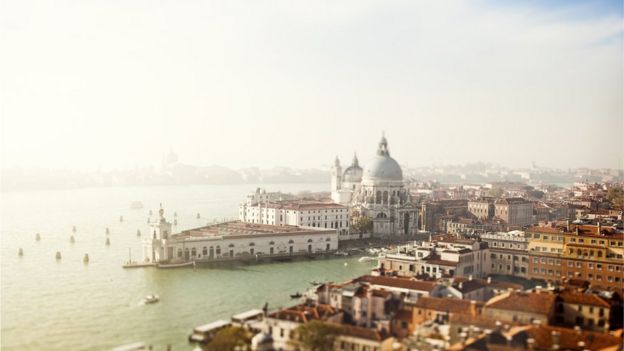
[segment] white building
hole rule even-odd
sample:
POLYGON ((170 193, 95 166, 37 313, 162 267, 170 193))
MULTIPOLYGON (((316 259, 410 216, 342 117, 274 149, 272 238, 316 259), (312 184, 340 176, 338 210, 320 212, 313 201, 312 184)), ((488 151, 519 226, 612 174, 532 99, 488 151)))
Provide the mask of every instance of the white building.
POLYGON ((332 199, 336 202, 351 208, 354 216, 367 216, 373 221, 373 233, 381 235, 411 235, 416 233, 418 226, 417 207, 413 204, 408 190, 405 186, 401 167, 390 155, 386 138, 382 137, 376 154, 363 170, 360 166, 358 160, 355 156, 352 163, 344 172, 337 157, 331 175, 332 199))
POLYGON ((252 260, 290 256, 318 254, 334 251, 338 249, 338 235, 335 229, 314 228, 283 225, 254 224, 235 221, 215 224, 183 231, 177 234, 171 235, 171 223, 167 222, 162 208, 159 212, 159 222, 152 224, 153 230, 150 237, 144 241, 144 257, 147 262, 205 261, 252 260))
POLYGON ((379 259, 379 267, 387 271, 393 271, 402 276, 425 276, 436 278, 459 276, 467 277, 471 276, 480 277, 489 275, 488 247, 486 243, 473 240, 456 239, 449 237, 440 237, 433 240, 398 247, 396 252, 389 252, 381 255, 379 259))
POLYGON ((336 203, 311 200, 279 200, 277 201, 247 202, 240 205, 239 210, 239 220, 243 222, 250 223, 267 224, 281 226, 285 225, 306 227, 328 229, 334 229, 339 235, 339 240, 350 239, 349 220, 349 212, 347 207, 336 203))

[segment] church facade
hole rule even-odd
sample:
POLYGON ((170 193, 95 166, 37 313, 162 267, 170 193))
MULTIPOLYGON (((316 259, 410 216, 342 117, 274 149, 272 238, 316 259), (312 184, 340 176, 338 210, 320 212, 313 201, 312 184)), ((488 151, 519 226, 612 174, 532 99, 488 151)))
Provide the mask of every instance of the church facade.
POLYGON ((386 138, 382 137, 375 155, 363 169, 359 164, 359 160, 354 156, 352 163, 343 171, 338 158, 337 157, 331 172, 331 185, 332 201, 349 207, 354 221, 363 216, 369 217, 373 224, 373 235, 379 236, 400 235, 412 235, 416 233, 418 228, 418 207, 411 202, 411 197, 403 179, 403 174, 400 165, 390 155, 386 138))

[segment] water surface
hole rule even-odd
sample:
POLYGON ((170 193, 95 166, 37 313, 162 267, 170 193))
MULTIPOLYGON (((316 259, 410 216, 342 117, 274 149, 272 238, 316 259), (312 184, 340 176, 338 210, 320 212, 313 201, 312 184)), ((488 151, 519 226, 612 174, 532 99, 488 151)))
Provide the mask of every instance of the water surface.
MULTIPOLYGON (((153 268, 123 270, 120 265, 128 258, 130 248, 134 259, 140 259, 142 237, 137 237, 136 232, 140 229, 144 237, 148 231, 147 222, 149 208, 155 213, 162 201, 167 217, 172 220, 174 211, 178 213, 178 230, 201 226, 208 222, 237 216, 238 206, 247 193, 255 189, 255 185, 233 185, 219 186, 197 185, 191 186, 123 187, 53 191, 2 193, 0 225, 1 261, 1 345, 3 350, 79 350, 108 349, 114 346, 135 341, 144 341, 154 345, 157 351, 172 343, 174 350, 191 350, 186 338, 193 327, 252 308, 261 308, 266 301, 271 308, 292 304, 288 294, 305 289, 311 280, 326 280, 341 281, 368 271, 373 263, 359 263, 356 258, 278 263, 217 269, 213 268, 158 270, 153 268), (156 292, 161 298, 161 303, 146 306, 138 304, 144 296, 156 292), (129 207, 131 201, 142 201, 146 208, 135 210, 129 207), (77 229, 74 245, 69 242, 74 224, 77 229), (89 254, 90 262, 86 265, 81 262, 85 253, 89 254), (53 257, 57 250, 63 254, 59 262, 53 257), (24 257, 17 257, 18 248, 24 248, 24 257), (42 241, 35 241, 36 232, 41 233, 42 241), (104 245, 107 237, 111 240, 110 246, 104 245), (108 226, 110 235, 104 234, 108 226), (199 211, 201 219, 195 217, 199 211)), ((326 184, 289 184, 267 187, 273 191, 297 192, 306 190, 327 191, 326 184)))

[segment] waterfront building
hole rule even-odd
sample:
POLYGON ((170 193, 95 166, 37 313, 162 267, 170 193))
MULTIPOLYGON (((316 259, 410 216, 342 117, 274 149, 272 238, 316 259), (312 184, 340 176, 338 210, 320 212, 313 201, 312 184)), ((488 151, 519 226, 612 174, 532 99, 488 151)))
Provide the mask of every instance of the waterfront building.
POLYGON ((489 268, 487 255, 488 251, 487 243, 469 239, 459 239, 449 236, 438 236, 430 240, 398 247, 396 252, 389 252, 381 255, 379 259, 380 269, 391 272, 400 276, 410 276, 436 278, 459 276, 467 277, 471 275, 475 277, 481 277, 489 274, 489 268))
POLYGON ((382 236, 395 235, 414 235, 418 228, 418 209, 412 202, 410 194, 404 183, 402 168, 390 155, 386 138, 382 137, 376 154, 362 170, 355 155, 352 164, 344 172, 337 157, 331 172, 331 196, 335 202, 349 207, 353 217, 358 218, 365 216, 369 218, 373 224, 372 230, 373 234, 382 236))
POLYGON ((494 205, 495 207, 495 216, 503 220, 511 228, 521 228, 533 224, 533 203, 517 196, 513 198, 505 198, 496 200, 494 205))
POLYGON ((247 201, 239 206, 239 220, 243 222, 250 223, 266 224, 280 226, 285 225, 329 229, 334 229, 339 235, 340 240, 351 239, 350 234, 350 221, 348 207, 328 201, 297 199, 280 200, 276 199, 271 200, 263 198, 257 201, 249 201, 249 196, 247 201))
POLYGON ((294 256, 302 256, 327 253, 338 249, 338 235, 336 230, 332 229, 248 223, 233 221, 209 225, 183 231, 177 234, 171 234, 171 223, 167 222, 162 208, 159 212, 159 221, 152 224, 152 235, 144 241, 144 257, 146 261, 157 263, 181 261, 196 261, 201 262, 241 260, 245 261, 294 256))
POLYGON ((522 278, 528 278, 529 268, 528 242, 523 231, 511 231, 509 232, 484 233, 480 237, 482 241, 487 243, 489 248, 490 264, 490 273, 504 275, 521 277, 522 278))
POLYGON ((531 227, 526 230, 526 237, 528 241, 529 265, 529 277, 550 282, 560 282, 566 279, 584 279, 589 281, 592 287, 597 290, 609 290, 622 293, 624 278, 624 232, 614 227, 607 227, 600 224, 594 225, 572 224, 568 222, 566 225, 553 225, 546 227, 531 227))

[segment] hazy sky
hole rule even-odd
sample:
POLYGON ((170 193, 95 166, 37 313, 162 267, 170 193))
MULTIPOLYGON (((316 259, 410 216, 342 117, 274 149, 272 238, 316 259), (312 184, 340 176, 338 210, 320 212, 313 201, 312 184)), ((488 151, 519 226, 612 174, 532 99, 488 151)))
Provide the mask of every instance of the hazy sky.
POLYGON ((0 7, 0 96, 2 167, 31 166, 92 169, 159 164, 162 153, 174 148, 182 162, 199 165, 316 167, 330 163, 337 154, 346 162, 356 150, 363 163, 373 154, 382 131, 386 132, 391 152, 400 163, 411 166, 487 161, 510 166, 529 166, 531 162, 554 167, 622 167, 624 150, 623 97, 623 18, 621 1, 347 1, 240 1, 234 0, 212 1, 134 0, 66 1, 1 0, 0 7))

